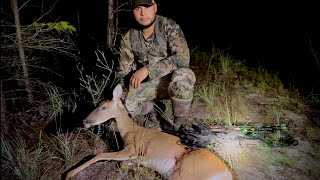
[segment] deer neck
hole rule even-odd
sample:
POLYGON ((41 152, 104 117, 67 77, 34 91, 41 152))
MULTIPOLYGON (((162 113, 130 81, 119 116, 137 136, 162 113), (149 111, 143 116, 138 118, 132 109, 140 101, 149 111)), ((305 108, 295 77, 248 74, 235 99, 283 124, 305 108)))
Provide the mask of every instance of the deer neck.
POLYGON ((115 118, 117 125, 117 126, 122 137, 124 137, 128 132, 135 131, 140 128, 140 126, 132 120, 132 119, 124 109, 119 109, 118 114, 119 115, 115 118))

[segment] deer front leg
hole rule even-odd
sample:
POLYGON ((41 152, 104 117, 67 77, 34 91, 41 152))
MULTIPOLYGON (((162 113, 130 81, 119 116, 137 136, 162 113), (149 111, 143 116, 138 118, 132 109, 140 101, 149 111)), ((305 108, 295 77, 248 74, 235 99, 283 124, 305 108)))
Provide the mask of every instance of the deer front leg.
POLYGON ((80 166, 73 170, 67 173, 66 180, 71 180, 72 177, 76 174, 92 164, 98 161, 103 160, 115 160, 122 161, 132 159, 136 159, 135 152, 133 146, 134 145, 129 145, 121 151, 120 152, 104 153, 98 154, 94 157, 80 166))

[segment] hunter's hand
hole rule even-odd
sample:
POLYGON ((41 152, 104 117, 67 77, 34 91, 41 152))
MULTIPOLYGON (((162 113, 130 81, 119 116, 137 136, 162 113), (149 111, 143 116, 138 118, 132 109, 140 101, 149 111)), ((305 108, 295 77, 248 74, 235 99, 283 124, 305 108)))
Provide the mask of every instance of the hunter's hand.
POLYGON ((131 84, 133 88, 138 88, 143 80, 147 78, 145 77, 147 77, 149 73, 147 68, 145 66, 143 67, 135 72, 136 73, 133 73, 130 80, 130 84, 131 84))

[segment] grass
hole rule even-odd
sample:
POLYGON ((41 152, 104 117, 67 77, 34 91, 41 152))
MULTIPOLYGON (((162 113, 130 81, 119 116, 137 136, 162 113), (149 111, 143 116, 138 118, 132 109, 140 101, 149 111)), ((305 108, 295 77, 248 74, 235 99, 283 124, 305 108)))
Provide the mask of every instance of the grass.
MULTIPOLYGON (((88 137, 88 141, 92 147, 95 147, 97 143, 101 140, 103 134, 100 130, 100 132, 96 132, 95 133, 94 128, 92 128, 88 130, 86 129, 84 129, 84 130, 86 134, 89 138, 88 137)), ((98 128, 103 128, 105 127, 98 126, 98 128)))
POLYGON ((199 69, 200 67, 205 73, 205 77, 207 78, 207 82, 211 82, 210 81, 212 78, 212 76, 210 75, 214 74, 215 70, 214 64, 213 64, 215 60, 219 57, 220 52, 219 49, 213 47, 210 52, 197 51, 193 51, 191 54, 191 59, 193 60, 194 64, 197 64, 199 69), (202 69, 203 68, 205 69, 202 69))
POLYGON ((307 98, 306 96, 306 102, 310 104, 320 104, 320 94, 318 91, 317 93, 312 91, 308 96, 307 98))
POLYGON ((311 127, 307 127, 306 130, 306 135, 309 141, 312 142, 316 140, 319 140, 318 133, 320 129, 318 128, 311 127))
POLYGON ((205 86, 207 85, 202 85, 200 86, 196 86, 195 90, 195 94, 205 101, 208 105, 211 111, 215 112, 216 118, 216 122, 219 124, 223 124, 232 125, 236 123, 237 119, 237 114, 234 110, 237 103, 238 102, 237 97, 227 94, 225 86, 221 87, 214 85, 205 86))
MULTIPOLYGON (((281 113, 282 108, 280 107, 278 107, 275 105, 271 106, 270 106, 267 108, 264 120, 265 125, 266 124, 274 124, 275 118, 276 120, 276 116, 280 111, 281 113)), ((278 118, 277 119, 278 121, 278 118)))
POLYGON ((40 168, 44 168, 38 165, 44 161, 43 156, 50 157, 50 153, 48 153, 47 145, 42 140, 42 136, 40 132, 39 136, 39 140, 34 146, 30 148, 27 141, 22 136, 17 130, 14 136, 5 136, 1 133, 1 146, 2 166, 7 170, 5 174, 3 174, 4 178, 8 176, 12 178, 15 177, 19 179, 33 180, 36 179, 45 179, 47 171, 50 167, 44 167, 47 168, 44 172, 40 172, 40 168), (9 175, 11 174, 7 172, 12 172, 13 174, 9 175))
POLYGON ((65 91, 64 89, 56 87, 57 86, 51 85, 44 85, 44 87, 47 93, 48 98, 48 102, 47 103, 49 104, 51 111, 51 118, 61 117, 65 109, 69 110, 72 112, 74 112, 77 108, 77 103, 75 99, 76 99, 77 95, 75 92, 71 92, 71 93, 65 91))
POLYGON ((134 179, 137 180, 145 179, 146 180, 161 180, 162 178, 153 170, 149 168, 142 167, 137 165, 136 167, 135 165, 136 169, 134 172, 134 179))
POLYGON ((238 90, 241 89, 245 92, 265 99, 267 104, 265 112, 265 123, 269 123, 272 122, 275 113, 284 109, 304 111, 303 104, 306 102, 301 98, 297 89, 286 89, 276 73, 270 73, 261 67, 248 69, 242 62, 236 60, 231 56, 223 51, 213 48, 209 53, 193 51, 194 64, 192 64, 192 68, 199 73, 205 75, 198 78, 194 93, 207 103, 208 107, 215 115, 214 120, 211 119, 209 123, 225 124, 230 125, 235 124, 239 121, 239 117, 249 113, 248 102, 240 95, 238 90), (200 67, 206 67, 203 69, 200 67), (206 64, 209 66, 204 66, 206 64))
MULTIPOLYGON (((5 72, 1 82, 1 120, 1 124, 6 121, 10 128, 6 134, 1 128, 1 138, 2 172, 8 169, 7 179, 40 179, 57 178, 49 175, 49 170, 54 165, 63 170, 66 164, 72 163, 75 159, 84 136, 81 131, 72 131, 62 132, 57 126, 57 135, 50 137, 45 136, 38 125, 46 123, 57 118, 62 121, 73 121, 78 118, 77 114, 73 114, 74 119, 62 119, 62 115, 67 111, 74 113, 76 109, 86 109, 78 105, 79 98, 96 106, 105 96, 106 91, 116 83, 113 61, 106 58, 104 52, 96 51, 96 67, 103 71, 100 75, 98 71, 86 72, 83 67, 78 66, 80 85, 74 89, 80 89, 79 95, 73 90, 69 91, 54 85, 64 80, 60 73, 53 71, 60 66, 71 67, 62 61, 79 60, 77 47, 71 36, 75 29, 65 21, 56 23, 35 23, 22 29, 24 34, 24 42, 27 64, 30 69, 31 82, 34 87, 35 103, 28 103, 20 80, 19 63, 17 59, 17 52, 13 43, 15 38, 14 34, 4 34, 2 46, 3 51, 2 56, 5 60, 2 68, 5 72), (25 127, 30 125, 36 130, 26 133, 25 127), (39 81, 46 81, 37 86, 39 81), (57 158, 60 163, 56 165, 57 158), (50 140, 44 140, 44 136, 50 140)), ((304 103, 319 104, 319 93, 315 91, 310 93, 305 99, 301 99, 298 89, 292 87, 286 88, 276 73, 272 73, 261 67, 249 69, 242 61, 238 61, 224 50, 213 47, 210 51, 191 51, 191 67, 197 74, 197 82, 194 94, 206 104, 207 112, 205 120, 207 124, 235 125, 253 114, 260 114, 264 122, 268 124, 277 123, 281 120, 280 113, 284 110, 293 110, 304 111, 304 103), (252 105, 257 105, 265 107, 258 112, 252 112, 252 105), (248 100, 249 95, 260 98, 258 102, 248 100)), ((270 149, 261 152, 267 158, 260 158, 266 162, 271 161, 271 163, 293 166, 295 163, 290 157, 272 156, 277 151, 270 149)), ((319 138, 317 134, 319 129, 313 123, 304 131, 309 142, 319 143, 319 138)), ((93 129, 85 132, 85 136, 93 147, 102 138, 100 133, 96 134, 93 129)), ((310 40, 310 51, 319 70, 320 67, 319 55, 310 40)), ((148 170, 137 167, 135 179, 139 179, 141 174, 149 174, 148 170)), ((163 116, 169 120, 172 116, 170 103, 163 116)), ((315 159, 320 159, 320 151, 317 147, 312 155, 315 159)), ((240 162, 250 160, 249 155, 240 154, 240 162)), ((319 171, 310 169, 308 173, 312 175, 320 175, 319 171)), ((272 135, 272 139, 280 139, 281 134, 277 132, 272 135)), ((69 64, 75 64, 79 62, 73 61, 69 64)), ((254 160, 260 160, 257 156, 254 160)))
MULTIPOLYGON (((276 74, 272 74, 261 67, 249 69, 244 63, 236 60, 229 54, 216 48, 208 52, 193 51, 191 58, 191 68, 198 74, 197 81, 195 88, 195 97, 206 105, 207 111, 204 120, 207 125, 217 124, 228 125, 236 125, 246 120, 245 116, 252 117, 252 114, 260 114, 263 118, 263 123, 271 124, 278 123, 283 120, 280 115, 282 110, 299 110, 303 113, 303 107, 305 102, 319 103, 319 94, 313 93, 305 99, 301 99, 298 89, 293 88, 287 89, 276 74), (249 101, 247 95, 253 95, 260 98, 259 102, 261 106, 265 107, 262 111, 256 112, 252 112, 250 108, 255 102, 249 101)), ((74 163, 77 159, 78 151, 84 136, 80 131, 65 132, 59 131, 56 136, 51 137, 51 141, 47 142, 43 142, 41 133, 39 133, 37 144, 30 144, 26 138, 19 134, 18 129, 14 136, 5 136, 1 133, 1 151, 5 164, 2 166, 9 171, 14 178, 10 178, 8 174, 8 179, 20 178, 27 179, 47 179, 49 170, 53 166, 58 166, 64 170, 66 164, 74 163), (41 164, 51 162, 51 167, 44 168, 41 164), (56 164, 57 159, 61 164, 56 164)), ((78 95, 74 92, 68 92, 52 84, 47 84, 38 88, 44 96, 45 101, 39 102, 40 106, 35 106, 32 112, 28 109, 21 111, 14 109, 13 103, 8 105, 6 114, 10 114, 10 121, 15 122, 21 122, 24 127, 34 121, 40 121, 43 113, 48 119, 60 118, 66 109, 74 112, 75 109, 79 108, 77 101, 78 95), (47 111, 41 112, 44 106, 49 107, 47 111)), ((95 106, 104 98, 104 94, 108 87, 113 86, 116 81, 113 77, 113 64, 109 66, 103 52, 96 52, 97 62, 97 67, 104 70, 106 73, 100 77, 97 74, 85 75, 82 68, 78 68, 80 79, 81 92, 85 92, 89 96, 88 100, 95 106)), ((251 161, 262 161, 262 164, 280 165, 294 167, 296 163, 291 157, 282 154, 274 156, 272 148, 264 149, 259 151, 259 158, 252 159, 252 155, 241 152, 238 157, 239 164, 251 161)), ((134 178, 138 179, 145 175, 154 178, 159 178, 154 172, 147 168, 136 167, 134 178)), ((85 132, 86 139, 92 147, 96 146, 98 141, 101 140, 101 135, 89 130, 85 132)), ((318 142, 317 134, 318 129, 314 127, 310 127, 305 130, 306 135, 310 142, 318 142)), ((171 120, 172 114, 170 102, 163 102, 167 103, 165 113, 158 109, 165 119, 171 120)), ((318 147, 312 155, 315 159, 320 159, 320 151, 318 147)), ((281 134, 277 132, 270 137, 274 139, 280 138, 281 134)), ((311 175, 319 174, 319 172, 310 170, 311 175)), ((120 171, 127 171, 125 168, 120 171)))
POLYGON ((147 179, 154 180, 161 180, 161 177, 154 171, 148 168, 137 166, 139 165, 129 165, 128 163, 124 162, 123 161, 117 169, 120 173, 128 174, 129 172, 133 172, 133 178, 136 180, 144 179, 147 180, 147 179))
POLYGON ((171 100, 163 100, 162 103, 164 104, 165 108, 164 112, 153 100, 152 102, 155 108, 155 109, 162 117, 163 118, 168 122, 171 124, 173 124, 173 115, 172 104, 171 100))
POLYGON ((248 155, 246 153, 242 152, 240 152, 238 156, 238 160, 239 162, 243 162, 248 161, 248 155))
POLYGON ((54 137, 57 143, 54 143, 53 141, 52 145, 53 145, 55 150, 58 152, 59 156, 60 157, 55 157, 61 159, 66 162, 73 162, 75 156, 76 150, 77 152, 76 147, 78 147, 79 135, 80 131, 74 136, 76 137, 74 137, 72 133, 63 133, 57 132, 59 133, 55 136, 54 137))

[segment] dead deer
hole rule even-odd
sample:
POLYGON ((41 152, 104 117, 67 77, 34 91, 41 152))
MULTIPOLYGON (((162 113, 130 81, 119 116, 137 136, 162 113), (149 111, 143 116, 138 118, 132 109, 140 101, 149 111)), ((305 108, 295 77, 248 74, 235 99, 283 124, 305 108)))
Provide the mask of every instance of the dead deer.
POLYGON ((119 132, 124 141, 124 149, 118 152, 102 153, 97 155, 93 158, 68 173, 66 177, 67 180, 71 179, 76 174, 97 161, 104 160, 115 160, 119 161, 132 160, 139 161, 142 166, 153 169, 162 175, 162 178, 176 180, 187 180, 222 179, 229 180, 237 178, 235 174, 222 159, 209 150, 205 149, 201 149, 193 150, 180 143, 180 138, 170 134, 165 133, 155 129, 141 127, 130 118, 121 101, 120 98, 122 94, 122 88, 119 84, 113 91, 113 100, 103 102, 92 112, 88 116, 84 121, 84 127, 87 128, 100 124, 112 118, 115 118, 119 132))

